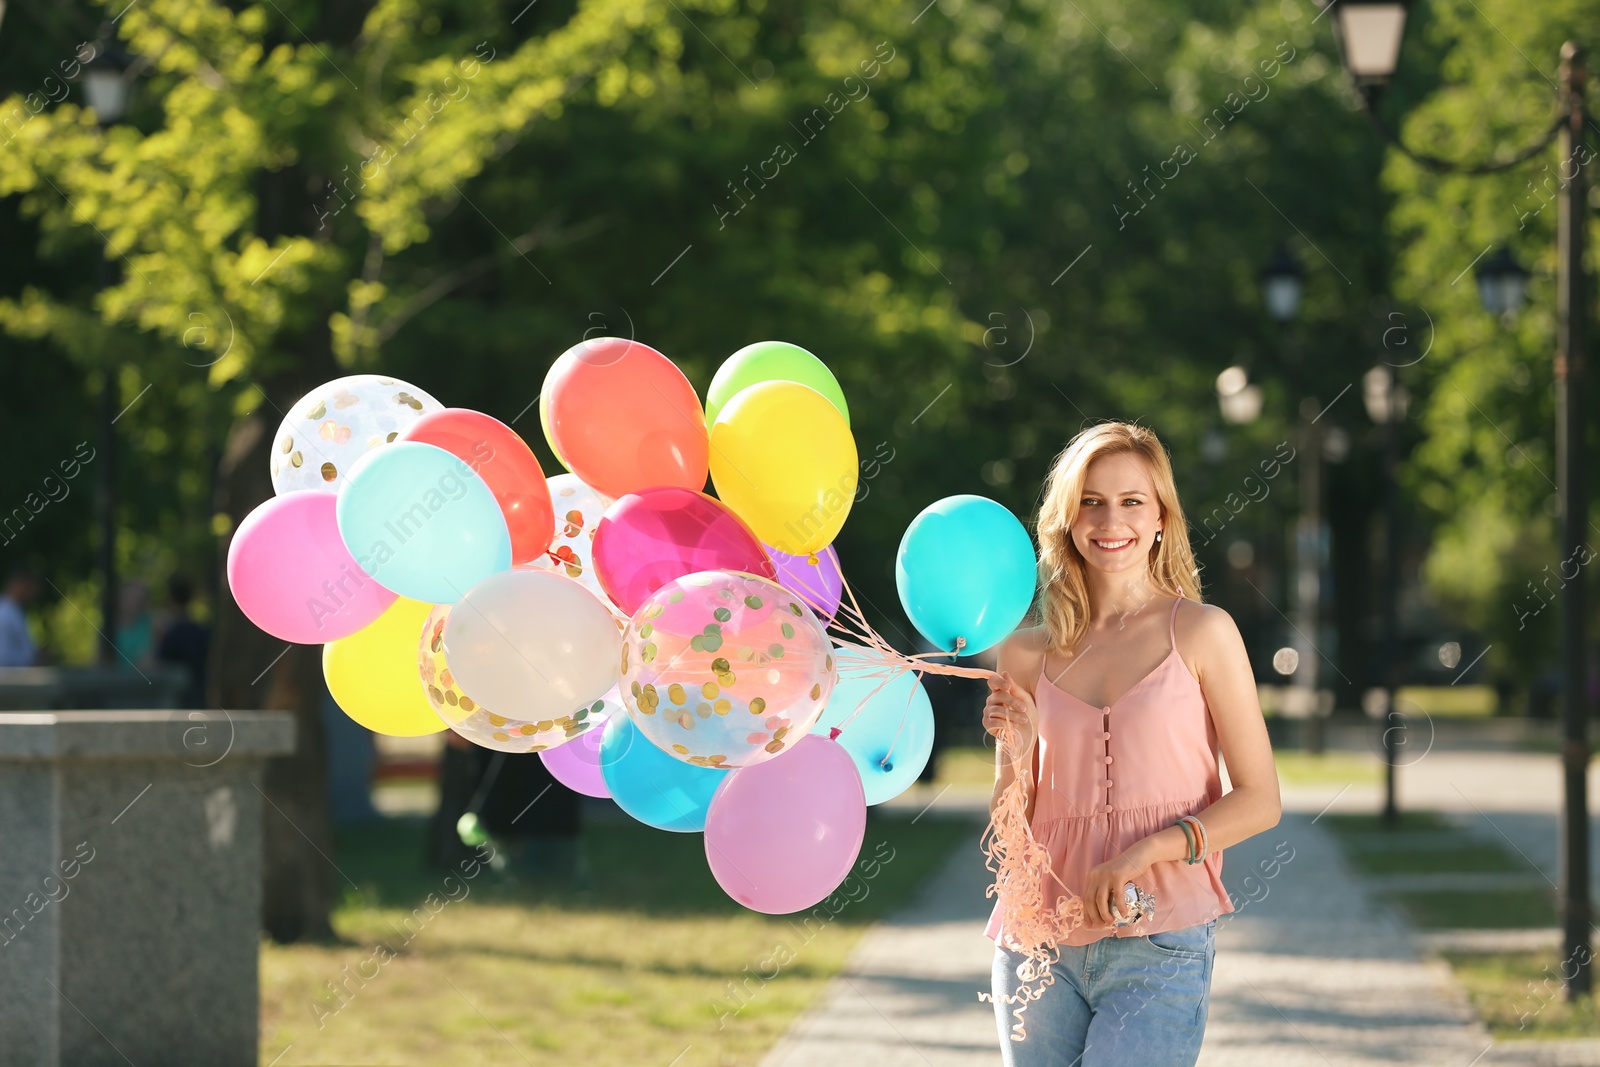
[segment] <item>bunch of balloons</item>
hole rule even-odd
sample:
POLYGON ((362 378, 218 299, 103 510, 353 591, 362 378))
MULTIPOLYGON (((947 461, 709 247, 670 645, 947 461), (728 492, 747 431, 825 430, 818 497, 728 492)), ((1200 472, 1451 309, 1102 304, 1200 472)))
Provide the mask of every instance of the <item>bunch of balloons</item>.
MULTIPOLYGON (((749 345, 724 361, 703 403, 679 368, 657 350, 631 339, 595 338, 566 351, 546 373, 539 412, 549 448, 569 472, 547 478, 526 441, 484 412, 445 407, 417 386, 374 374, 345 377, 314 390, 289 410, 271 446, 274 494, 239 525, 226 564, 235 602, 258 627, 288 642, 322 644, 325 677, 336 702, 353 719, 377 733, 409 737, 449 729, 490 750, 539 754, 556 778, 587 795, 611 798, 635 819, 668 831, 703 832, 709 866, 727 893, 751 909, 782 914, 815 905, 847 876, 864 838, 866 807, 896 797, 922 774, 934 740, 931 706, 913 663, 886 646, 830 641, 845 585, 833 543, 857 493, 858 459, 843 393, 830 370, 807 350, 779 341, 749 345)), ((993 501, 959 496, 931 507, 908 529, 896 567, 902 600, 916 626, 942 649, 974 653, 1006 636, 1033 598, 1032 544, 1016 518, 993 501)))

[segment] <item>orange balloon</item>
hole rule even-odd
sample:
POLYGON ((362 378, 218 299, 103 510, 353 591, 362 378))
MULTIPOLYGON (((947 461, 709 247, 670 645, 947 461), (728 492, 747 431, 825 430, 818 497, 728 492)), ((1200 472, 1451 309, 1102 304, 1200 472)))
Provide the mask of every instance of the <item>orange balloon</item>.
POLYGON ((701 492, 707 480, 709 447, 703 408, 691 384, 673 362, 650 346, 623 338, 602 337, 585 341, 563 353, 550 367, 543 386, 552 444, 572 473, 599 492, 614 498, 652 486, 673 485, 701 492))

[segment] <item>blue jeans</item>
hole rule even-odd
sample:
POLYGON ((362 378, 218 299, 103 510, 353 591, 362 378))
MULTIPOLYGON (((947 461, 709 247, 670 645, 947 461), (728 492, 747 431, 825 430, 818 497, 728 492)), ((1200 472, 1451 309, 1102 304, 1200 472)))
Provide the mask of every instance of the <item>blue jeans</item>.
POLYGON ((1015 1018, 1001 996, 1017 991, 1016 968, 1026 957, 997 945, 991 979, 1003 1061, 1006 1067, 1143 1067, 1192 1067, 1198 1058, 1206 1022, 1215 949, 1215 920, 1191 927, 1132 937, 1108 936, 1085 946, 1063 946, 1053 967, 1054 981, 1023 1013, 1027 1037, 1021 1043, 1010 1040, 1015 1018))

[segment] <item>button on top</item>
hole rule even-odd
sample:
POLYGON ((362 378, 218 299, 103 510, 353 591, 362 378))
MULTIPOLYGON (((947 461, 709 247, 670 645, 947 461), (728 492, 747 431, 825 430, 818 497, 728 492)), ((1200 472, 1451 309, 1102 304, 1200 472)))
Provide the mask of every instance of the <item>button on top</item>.
POLYGON ((1105 714, 1109 715, 1112 710, 1110 706, 1106 706, 1103 710, 1105 714))

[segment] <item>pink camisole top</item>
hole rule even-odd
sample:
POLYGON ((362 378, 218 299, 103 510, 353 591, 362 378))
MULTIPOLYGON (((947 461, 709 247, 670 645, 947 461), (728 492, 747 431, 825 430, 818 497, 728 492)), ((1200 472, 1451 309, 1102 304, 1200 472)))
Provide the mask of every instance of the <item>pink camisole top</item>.
MULTIPOLYGON (((1200 686, 1176 650, 1175 621, 1179 601, 1175 601, 1169 631, 1173 648, 1161 664, 1108 706, 1094 706, 1068 693, 1044 677, 1043 663, 1034 689, 1040 722, 1039 773, 1031 831, 1048 850, 1058 882, 1046 878, 1047 892, 1063 897, 1062 885, 1081 896, 1087 871, 1143 838, 1173 825, 1183 814, 1198 814, 1222 795, 1216 730, 1200 686)), ((1204 923, 1235 909, 1221 881, 1222 852, 1214 849, 1203 862, 1191 865, 1182 859, 1156 862, 1135 881, 1155 898, 1154 917, 1126 927, 1077 927, 1062 943, 1081 946, 1108 936, 1137 936, 1204 923)), ((997 901, 984 934, 993 940, 1002 937, 1001 908, 997 901)))

